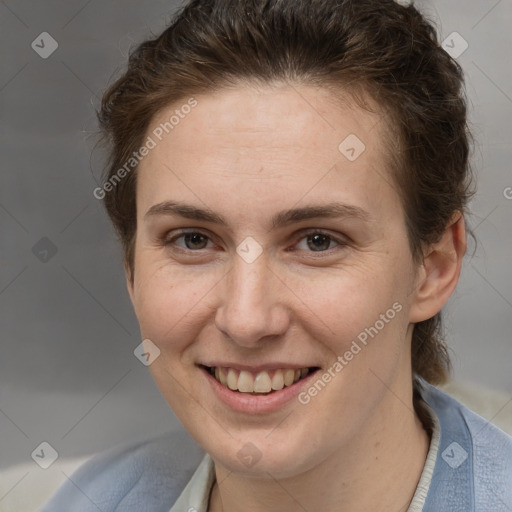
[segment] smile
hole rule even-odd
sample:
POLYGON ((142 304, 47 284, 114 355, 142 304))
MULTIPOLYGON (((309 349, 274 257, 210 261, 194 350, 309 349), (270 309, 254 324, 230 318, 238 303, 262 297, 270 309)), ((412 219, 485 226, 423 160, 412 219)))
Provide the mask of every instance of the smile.
POLYGON ((258 371, 257 373, 233 368, 221 367, 213 367, 203 366, 221 385, 233 391, 250 394, 268 394, 292 385, 305 377, 318 368, 302 368, 298 369, 288 368, 258 371))

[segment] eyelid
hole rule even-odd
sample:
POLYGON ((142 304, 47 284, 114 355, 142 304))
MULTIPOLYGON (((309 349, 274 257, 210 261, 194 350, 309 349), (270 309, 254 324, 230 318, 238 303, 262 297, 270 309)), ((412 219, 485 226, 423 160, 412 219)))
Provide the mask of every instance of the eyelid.
POLYGON ((300 236, 300 238, 310 235, 319 234, 327 236, 341 244, 344 243, 348 243, 350 239, 347 235, 338 234, 334 234, 327 230, 319 228, 305 228, 296 233, 296 237, 300 236))
MULTIPOLYGON (((305 251, 313 254, 328 254, 340 247, 344 247, 350 243, 350 238, 345 235, 335 235, 325 230, 318 228, 305 228, 293 234, 294 245, 296 245, 304 238, 310 235, 320 234, 328 237, 338 244, 336 247, 323 251, 305 251)), ((172 232, 172 237, 168 233, 161 238, 162 245, 166 247, 172 244, 179 238, 188 234, 200 234, 204 236, 213 243, 215 243, 214 238, 211 234, 200 228, 181 228, 172 232)), ((195 250, 183 248, 178 246, 177 249, 190 253, 201 253, 204 249, 195 250)))
MULTIPOLYGON (((209 233, 200 228, 183 228, 181 229, 173 230, 171 236, 170 234, 171 232, 163 235, 160 240, 163 245, 165 246, 169 245, 174 242, 181 237, 190 234, 199 234, 204 236, 210 241, 214 243, 214 237, 209 233)), ((194 251, 187 249, 182 249, 191 252, 198 252, 200 250, 194 251)))

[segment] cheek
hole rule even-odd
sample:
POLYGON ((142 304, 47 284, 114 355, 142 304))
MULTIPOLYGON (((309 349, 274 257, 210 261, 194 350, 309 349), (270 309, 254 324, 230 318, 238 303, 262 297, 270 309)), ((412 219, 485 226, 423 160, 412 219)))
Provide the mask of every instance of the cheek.
POLYGON ((323 286, 326 291, 323 297, 313 286, 310 290, 304 290, 315 304, 317 311, 322 312, 325 324, 329 325, 329 334, 323 338, 325 344, 329 344, 329 348, 338 362, 336 375, 344 375, 336 380, 351 397, 348 401, 366 396, 372 396, 371 389, 375 390, 382 387, 379 379, 389 382, 392 376, 404 359, 407 338, 409 297, 407 291, 408 281, 397 277, 392 268, 383 265, 372 269, 366 267, 365 272, 353 272, 335 280, 326 281, 323 286))
POLYGON ((383 396, 386 386, 390 384, 405 358, 406 352, 407 312, 406 295, 402 289, 403 281, 397 282, 391 272, 384 273, 381 266, 372 268, 367 266, 364 272, 354 269, 350 272, 340 271, 333 275, 301 282, 300 295, 307 304, 303 309, 311 320, 302 322, 302 327, 308 330, 309 336, 325 347, 331 361, 325 376, 331 391, 323 394, 321 384, 305 392, 304 402, 317 400, 325 411, 339 411, 340 416, 349 413, 358 418, 366 416, 383 396))
POLYGON ((162 350, 178 350, 187 344, 193 337, 201 324, 198 316, 204 308, 204 304, 208 291, 214 287, 216 281, 215 276, 207 272, 185 273, 179 271, 176 267, 149 264, 139 267, 139 273, 135 281, 134 306, 141 330, 142 336, 151 339, 162 350))
POLYGON ((403 309, 403 295, 398 285, 392 281, 393 277, 383 272, 380 266, 375 265, 362 268, 341 268, 331 272, 320 271, 307 277, 303 276, 293 279, 287 280, 296 297, 300 297, 300 303, 295 300, 302 311, 303 325, 307 326, 314 338, 330 345, 338 355, 348 349, 352 340, 356 339, 359 334, 363 333, 377 322, 379 331, 389 330, 389 326, 393 323, 396 315, 396 309, 403 309), (402 308, 392 306, 399 301, 402 308), (379 317, 385 314, 384 321, 379 317), (381 328, 385 321, 385 329, 381 328))

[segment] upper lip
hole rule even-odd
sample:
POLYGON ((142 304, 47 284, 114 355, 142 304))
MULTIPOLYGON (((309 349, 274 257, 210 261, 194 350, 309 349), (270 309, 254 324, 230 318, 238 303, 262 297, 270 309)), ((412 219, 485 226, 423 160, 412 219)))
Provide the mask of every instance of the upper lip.
POLYGON ((318 368, 318 365, 306 364, 299 364, 275 362, 269 363, 268 364, 252 365, 242 364, 234 362, 209 362, 207 363, 200 363, 200 365, 210 367, 232 368, 238 370, 242 371, 243 370, 251 372, 256 372, 270 370, 285 369, 289 369, 318 368))

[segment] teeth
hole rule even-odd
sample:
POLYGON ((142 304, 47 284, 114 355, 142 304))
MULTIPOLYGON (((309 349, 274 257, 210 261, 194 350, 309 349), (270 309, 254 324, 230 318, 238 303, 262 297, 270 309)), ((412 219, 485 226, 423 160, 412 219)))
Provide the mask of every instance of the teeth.
POLYGON ((277 370, 274 375, 271 382, 271 386, 273 390, 279 390, 283 388, 284 386, 284 378, 283 371, 281 370, 277 370))
POLYGON ((242 392, 253 392, 254 390, 254 380, 252 376, 249 372, 245 371, 241 371, 238 378, 238 390, 242 392))
POLYGON ((219 372, 219 375, 218 380, 225 386, 227 386, 227 376, 223 368, 218 368, 219 372))
POLYGON ((231 367, 228 371, 227 380, 227 386, 232 390, 237 390, 238 388, 238 378, 236 373, 231 367))
POLYGON ((295 369, 279 369, 274 371, 272 376, 266 371, 260 371, 254 378, 252 373, 244 370, 240 371, 230 368, 215 367, 210 369, 210 373, 223 385, 234 391, 238 391, 244 393, 269 393, 274 390, 280 390, 287 386, 289 386, 300 379, 308 375, 309 368, 295 369))
POLYGON ((285 371, 284 376, 284 382, 285 386, 289 386, 290 385, 294 382, 295 376, 295 372, 293 369, 289 369, 285 371))
POLYGON ((258 374, 254 380, 253 391, 261 393, 269 393, 272 389, 272 382, 269 375, 266 371, 263 371, 258 373, 258 374))

